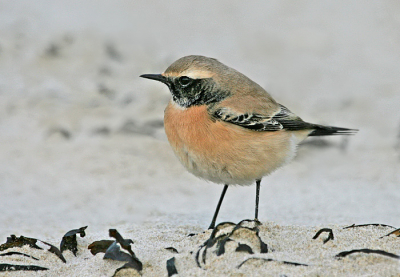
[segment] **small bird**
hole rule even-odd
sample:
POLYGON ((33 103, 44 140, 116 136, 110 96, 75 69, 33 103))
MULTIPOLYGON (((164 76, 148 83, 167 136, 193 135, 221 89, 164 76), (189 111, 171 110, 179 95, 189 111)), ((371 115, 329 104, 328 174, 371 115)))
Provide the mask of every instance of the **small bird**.
POLYGON ((171 146, 177 157, 187 170, 196 176, 209 181, 225 185, 222 192, 211 223, 208 229, 214 229, 219 210, 226 192, 229 185, 249 185, 256 181, 255 221, 258 220, 259 195, 261 179, 290 161, 295 156, 297 145, 309 136, 344 135, 353 134, 358 130, 313 124, 306 122, 282 105, 278 103, 259 85, 241 73, 227 66, 213 58, 195 55, 191 55, 180 58, 172 64, 161 74, 144 74, 139 77, 160 81, 167 85, 173 96, 165 110, 164 119, 165 131, 171 146))

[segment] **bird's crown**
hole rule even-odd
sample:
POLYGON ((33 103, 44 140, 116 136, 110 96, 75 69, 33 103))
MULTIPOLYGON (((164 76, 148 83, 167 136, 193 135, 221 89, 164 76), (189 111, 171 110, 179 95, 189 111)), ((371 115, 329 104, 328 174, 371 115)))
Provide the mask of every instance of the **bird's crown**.
POLYGON ((169 77, 177 77, 186 76, 190 78, 195 79, 211 78, 220 72, 229 68, 215 59, 203 56, 195 55, 191 55, 180 58, 169 66, 162 75, 169 77))

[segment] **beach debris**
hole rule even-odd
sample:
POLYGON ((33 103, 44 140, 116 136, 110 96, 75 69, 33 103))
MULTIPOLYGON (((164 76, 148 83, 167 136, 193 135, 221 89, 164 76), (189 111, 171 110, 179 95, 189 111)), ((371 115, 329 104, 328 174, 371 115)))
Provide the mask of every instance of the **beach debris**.
POLYGON ((66 261, 61 252, 58 248, 51 244, 40 240, 38 240, 39 245, 40 244, 44 244, 42 246, 43 249, 45 249, 50 252, 54 254, 58 257, 65 263, 66 263, 66 261))
POLYGON ((128 262, 132 261, 132 256, 128 253, 122 250, 118 243, 115 240, 106 251, 104 257, 104 259, 110 259, 120 261, 124 261, 128 262))
POLYGON ((361 224, 357 225, 353 224, 349 226, 342 228, 345 229, 355 228, 362 227, 374 226, 379 227, 386 227, 395 229, 397 228, 389 225, 376 223, 372 223, 370 224, 361 224))
POLYGON ((358 253, 373 254, 377 254, 385 256, 396 259, 400 259, 400 256, 395 254, 391 253, 381 250, 368 249, 364 248, 366 249, 356 249, 348 251, 344 251, 339 253, 334 257, 337 258, 341 258, 345 257, 354 253, 358 253))
POLYGON ((239 244, 235 251, 238 252, 246 252, 250 254, 254 254, 254 252, 253 252, 251 247, 249 245, 245 244, 243 244, 239 243, 239 244))
POLYGON ((3 271, 33 271, 48 270, 48 268, 38 266, 34 265, 23 265, 5 264, 0 264, 0 272, 3 271))
POLYGON ((35 260, 39 260, 39 259, 30 255, 24 253, 13 251, 9 251, 11 252, 1 253, 0 256, 4 256, 19 255, 31 258, 35 260))
POLYGON ((206 264, 207 258, 207 254, 210 253, 215 256, 220 256, 228 252, 230 253, 235 252, 250 254, 259 253, 268 253, 268 246, 260 239, 258 226, 262 223, 252 220, 243 220, 237 224, 230 222, 224 222, 217 225, 212 232, 209 239, 202 244, 196 254, 196 263, 200 268, 206 264))
POLYGON ((108 259, 119 261, 123 261, 128 262, 116 270, 113 276, 135 276, 136 272, 139 277, 143 267, 143 266, 140 260, 136 256, 132 250, 130 245, 134 243, 131 239, 124 239, 116 229, 109 229, 109 236, 114 238, 115 241, 110 240, 106 240, 96 241, 90 244, 88 247, 93 255, 95 255, 100 252, 104 252, 105 254, 103 258, 108 259))
POLYGON ((25 237, 23 236, 17 237, 13 234, 9 237, 7 237, 7 239, 5 243, 0 245, 0 251, 3 251, 10 248, 17 247, 23 247, 24 245, 28 245, 29 247, 37 249, 41 249, 40 247, 36 245, 37 241, 37 239, 25 237))
POLYGON ((172 253, 179 253, 177 249, 173 247, 168 247, 164 248, 164 249, 172 253))
POLYGON ((277 260, 270 258, 252 257, 251 257, 240 263, 237 267, 238 269, 250 261, 254 261, 271 262, 275 262, 282 263, 287 265, 300 266, 309 266, 306 264, 300 263, 287 261, 283 261, 277 260))
POLYGON ((381 237, 380 238, 380 239, 384 237, 386 237, 392 235, 396 235, 394 236, 400 237, 400 228, 398 229, 397 229, 381 237))
POLYGON ((166 266, 168 274, 168 277, 172 276, 176 274, 178 274, 178 272, 175 265, 175 257, 172 258, 168 260, 167 259, 166 266))
POLYGON ((64 235, 60 244, 60 249, 61 253, 65 250, 69 250, 76 256, 78 250, 77 248, 77 244, 76 235, 79 234, 81 238, 82 237, 85 237, 85 229, 89 226, 85 226, 78 229, 74 229, 69 231, 64 235))
POLYGON ((0 251, 3 251, 10 248, 17 247, 21 247, 25 245, 27 245, 32 248, 38 249, 40 250, 45 249, 50 252, 56 255, 65 263, 66 263, 66 261, 61 252, 58 248, 51 244, 38 239, 25 237, 23 236, 17 237, 14 235, 9 236, 11 237, 7 237, 7 242, 1 245, 0 246, 0 251), (36 245, 40 243, 40 246, 36 245))
POLYGON ((114 240, 99 240, 101 241, 96 241, 92 243, 88 246, 88 248, 93 255, 95 255, 98 253, 105 253, 108 248, 109 248, 112 243, 114 243, 114 240))
POLYGON ((328 237, 323 240, 323 242, 324 244, 331 240, 334 240, 333 230, 329 228, 323 228, 318 231, 317 232, 312 239, 314 239, 314 240, 318 238, 322 233, 326 232, 328 233, 328 237))

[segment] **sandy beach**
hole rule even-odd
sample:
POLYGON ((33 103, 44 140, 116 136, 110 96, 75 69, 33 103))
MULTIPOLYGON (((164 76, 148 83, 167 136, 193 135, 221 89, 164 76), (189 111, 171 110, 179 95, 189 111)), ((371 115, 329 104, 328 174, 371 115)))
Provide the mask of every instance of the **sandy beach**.
MULTIPOLYGON (((229 1, 176 2, 80 1, 12 1, 0 3, 0 246, 12 234, 41 240, 59 247, 62 238, 70 230, 88 226, 85 237, 77 237, 77 257, 69 249, 63 252, 66 264, 53 253, 25 246, 10 248, 0 251, 0 264, 35 265, 48 269, 36 271, 0 271, 0 276, 111 276, 127 262, 103 259, 104 253, 92 255, 87 246, 95 241, 110 240, 109 229, 117 229, 124 239, 133 239, 132 250, 143 265, 142 276, 168 276, 166 264, 173 257, 178 276, 400 276, 400 249, 398 233, 385 236, 400 227, 400 218, 397 206, 400 200, 400 5, 395 1, 368 2, 360 1, 271 1, 264 3, 229 1), (217 256, 219 243, 209 247, 206 257, 199 264, 195 255, 212 234, 208 227, 223 186, 200 180, 185 171, 172 152, 163 129, 163 112, 170 98, 169 90, 160 84, 139 78, 143 73, 161 73, 176 59, 191 54, 210 56, 242 72, 261 85, 278 101, 309 122, 360 129, 355 136, 308 139, 299 147, 297 156, 291 163, 262 180, 259 219, 263 225, 240 227, 246 235, 231 234, 223 254, 217 256), (338 253, 357 249, 379 250, 392 254, 358 252, 337 258, 338 253), (330 232, 323 232, 317 240, 312 238, 322 228, 331 229, 334 238, 324 243, 330 232), (20 252, 38 259, 17 254, 8 256, 1 255, 11 251, 20 252), (262 253, 258 238, 268 246, 268 252, 262 253), (377 224, 344 229, 353 224, 377 224)), ((234 222, 221 232, 227 237, 240 221, 254 217, 255 186, 229 187, 217 222, 234 222)), ((119 270, 119 276, 135 276, 136 270, 119 270)))

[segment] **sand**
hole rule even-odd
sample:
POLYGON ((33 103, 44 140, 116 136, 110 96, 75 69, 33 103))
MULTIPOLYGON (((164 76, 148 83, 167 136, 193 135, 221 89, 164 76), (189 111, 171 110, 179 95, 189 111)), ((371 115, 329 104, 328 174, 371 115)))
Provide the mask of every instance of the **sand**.
MULTIPOLYGON (((372 226, 349 229, 342 228, 352 224, 382 223, 400 228, 399 212, 396 208, 400 198, 400 77, 400 5, 394 1, 369 2, 287 1, 271 1, 261 4, 235 1, 169 2, 85 1, 11 1, 0 4, 0 245, 12 234, 36 238, 59 246, 62 236, 69 230, 88 225, 86 237, 78 239, 78 257, 68 251, 64 252, 67 263, 62 263, 53 253, 26 248, 5 250, 22 252, 37 257, 39 261, 26 257, 0 256, 0 263, 47 266, 48 271, 0 273, 4 276, 111 276, 124 262, 104 260, 102 252, 94 256, 86 249, 95 240, 108 239, 108 229, 113 228, 134 242, 132 249, 143 264, 143 276, 167 276, 166 261, 175 256, 177 272, 182 276, 269 276, 377 276, 400 275, 399 260, 374 254, 354 254, 340 259, 334 258, 339 252, 365 248, 387 251, 399 255, 400 249, 397 236, 379 238, 395 229, 387 227, 372 226), (211 256, 205 268, 198 268, 193 255, 211 234, 207 230, 222 187, 196 178, 185 171, 170 149, 163 130, 163 111, 170 96, 166 87, 137 77, 144 73, 160 73, 174 60, 189 53, 212 56, 244 73, 269 91, 273 97, 307 121, 360 129, 358 135, 348 138, 309 139, 299 149, 297 158, 285 167, 262 180, 259 235, 272 251, 254 254, 230 252, 218 257, 211 256), (308 264, 296 266, 275 262, 251 261, 237 268, 242 261, 252 256, 308 264), (321 228, 332 228, 335 239, 324 244, 322 238, 313 241, 314 234, 321 228), (180 253, 170 253, 164 247, 175 247, 180 253)), ((229 187, 218 222, 229 221, 237 223, 253 216, 255 187, 229 187)))

